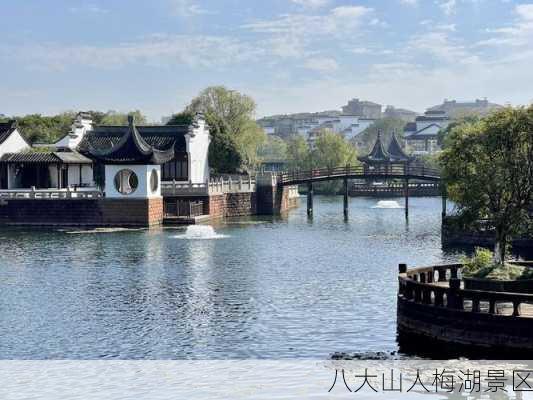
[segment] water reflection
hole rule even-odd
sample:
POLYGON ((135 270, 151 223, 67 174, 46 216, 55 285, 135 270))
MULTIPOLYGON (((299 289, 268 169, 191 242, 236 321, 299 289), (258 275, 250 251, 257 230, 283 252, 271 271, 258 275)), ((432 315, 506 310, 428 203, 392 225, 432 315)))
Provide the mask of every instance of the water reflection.
POLYGON ((284 217, 236 219, 202 228, 149 230, 71 235, 61 231, 39 230, 0 230, 0 250, 4 256, 0 262, 0 356, 4 358, 195 358, 205 359, 238 358, 326 358, 334 352, 374 351, 396 351, 396 319, 397 263, 426 264, 456 260, 460 253, 442 252, 440 236, 440 199, 411 198, 409 227, 405 222, 404 209, 373 209, 377 201, 373 199, 350 199, 349 219, 344 222, 342 197, 328 198, 316 196, 314 218, 308 221, 304 204, 284 217))

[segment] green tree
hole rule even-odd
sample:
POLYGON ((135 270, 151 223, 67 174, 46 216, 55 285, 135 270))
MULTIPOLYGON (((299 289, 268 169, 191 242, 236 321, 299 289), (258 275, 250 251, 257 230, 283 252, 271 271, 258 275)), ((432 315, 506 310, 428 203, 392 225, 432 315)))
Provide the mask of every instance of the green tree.
POLYGON ((121 113, 114 111, 109 111, 101 118, 100 125, 128 125, 128 116, 134 116, 137 125, 143 125, 147 124, 147 119, 145 115, 143 115, 141 111, 137 110, 127 113, 121 113))
POLYGON ((277 136, 267 135, 265 142, 260 145, 258 149, 258 156, 261 161, 286 161, 288 156, 288 145, 284 140, 277 136))
POLYGON ((255 113, 256 105, 253 99, 248 96, 221 86, 207 88, 198 95, 184 111, 192 114, 203 113, 209 126, 212 139, 209 154, 211 167, 217 172, 231 173, 238 171, 249 171, 254 169, 258 163, 257 150, 267 137, 264 132, 255 121, 255 113))
POLYGON ((16 118, 18 122, 21 131, 31 142, 48 143, 54 143, 70 131, 71 126, 74 120, 76 114, 73 112, 66 112, 53 116, 43 116, 39 114, 32 114, 16 118))
POLYGON ((194 114, 193 114, 189 112, 183 112, 172 115, 171 119, 167 122, 167 125, 190 125, 193 123, 194 119, 194 114))
POLYGON ((310 162, 313 168, 332 168, 350 165, 353 166, 358 164, 357 156, 357 152, 354 146, 347 141, 344 137, 339 134, 334 133, 328 130, 323 130, 318 136, 316 140, 310 156, 311 158, 310 162))
MULTIPOLYGON (((332 168, 348 166, 353 166, 358 164, 356 148, 339 134, 334 133, 328 130, 324 130, 319 133, 309 157, 309 164, 314 168, 332 168)), ((317 184, 317 191, 325 193, 334 194, 340 190, 342 184, 340 180, 317 184)))
POLYGON ((450 133, 453 129, 461 125, 465 124, 478 122, 480 119, 479 115, 475 114, 469 114, 460 118, 449 123, 445 129, 441 129, 438 133, 438 144, 443 147, 447 144, 445 139, 450 133))
POLYGON ((310 151, 309 146, 306 140, 300 135, 297 135, 290 138, 287 143, 287 153, 289 164, 289 169, 305 169, 310 168, 310 151))
POLYGON ((495 232, 495 262, 503 264, 506 256, 506 250, 509 237, 516 234, 523 221, 529 218, 528 210, 533 200, 533 106, 526 108, 506 108, 496 112, 477 122, 465 123, 452 129, 445 141, 446 147, 441 156, 444 176, 448 186, 450 197, 458 205, 461 215, 471 218, 488 219, 493 225, 495 232))

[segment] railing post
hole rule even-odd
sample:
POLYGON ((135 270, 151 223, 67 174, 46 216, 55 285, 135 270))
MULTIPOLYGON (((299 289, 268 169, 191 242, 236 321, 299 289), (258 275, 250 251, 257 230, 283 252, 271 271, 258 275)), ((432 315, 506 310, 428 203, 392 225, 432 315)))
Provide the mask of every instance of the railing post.
POLYGON ((461 310, 464 308, 463 304, 463 300, 460 294, 459 294, 461 282, 458 278, 451 278, 449 282, 448 301, 448 307, 451 308, 461 310))
POLYGON ((346 176, 344 179, 344 196, 343 207, 344 217, 347 218, 348 218, 349 210, 348 187, 348 179, 346 176))
POLYGON ((446 187, 444 183, 441 183, 441 187, 442 205, 442 218, 445 218, 447 214, 447 191, 446 187))
POLYGON ((409 214, 409 179, 406 178, 404 182, 404 186, 405 204, 405 217, 408 218, 409 214))
POLYGON ((32 186, 31 189, 30 195, 30 199, 34 199, 35 197, 35 186, 32 186))
POLYGON ((313 214, 313 185, 312 181, 309 181, 308 184, 307 203, 307 214, 310 218, 313 214))
POLYGON ((472 299, 472 312, 480 313, 480 300, 476 298, 477 299, 472 299))
POLYGON ((173 195, 176 195, 176 182, 174 178, 172 182, 173 192, 172 190, 173 195))
POLYGON ((516 317, 520 316, 520 312, 519 308, 520 306, 520 302, 518 301, 513 301, 513 316, 516 317))
POLYGON ((496 301, 492 299, 490 300, 489 301, 489 314, 496 314, 496 301))

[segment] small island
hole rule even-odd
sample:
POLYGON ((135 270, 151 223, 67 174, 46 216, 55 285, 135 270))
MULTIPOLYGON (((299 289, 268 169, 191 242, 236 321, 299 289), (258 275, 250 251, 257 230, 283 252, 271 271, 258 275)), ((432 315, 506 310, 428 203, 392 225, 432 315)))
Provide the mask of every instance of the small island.
POLYGON ((533 200, 533 107, 524 108, 509 108, 498 111, 480 120, 461 123, 451 129, 446 139, 445 148, 440 157, 444 179, 449 196, 455 202, 457 213, 453 216, 458 231, 463 230, 468 236, 469 230, 484 224, 485 238, 490 238, 489 244, 493 244, 494 252, 478 247, 472 257, 464 257, 458 264, 411 268, 404 264, 399 265, 398 326, 400 345, 408 352, 421 350, 423 343, 430 349, 437 343, 457 354, 476 354, 485 357, 518 357, 533 353, 533 262, 516 259, 512 251, 513 240, 529 235, 533 200))

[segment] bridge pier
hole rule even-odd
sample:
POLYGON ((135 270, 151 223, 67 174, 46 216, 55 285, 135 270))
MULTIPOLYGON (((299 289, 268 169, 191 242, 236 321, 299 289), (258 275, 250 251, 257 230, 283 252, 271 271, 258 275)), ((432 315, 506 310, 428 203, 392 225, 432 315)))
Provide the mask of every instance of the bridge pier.
POLYGON ((345 177, 343 181, 344 185, 344 190, 343 194, 344 196, 343 207, 344 217, 347 218, 348 218, 349 212, 349 205, 348 190, 349 192, 348 183, 348 179, 346 178, 345 177))
POLYGON ((405 179, 404 184, 405 205, 405 217, 408 218, 409 214, 409 179, 405 179))
POLYGON ((312 217, 313 213, 313 184, 312 182, 308 182, 307 199, 307 215, 310 217, 312 217))
POLYGON ((443 220, 446 216, 447 214, 447 190, 445 184, 442 183, 441 186, 442 205, 442 216, 443 220))

